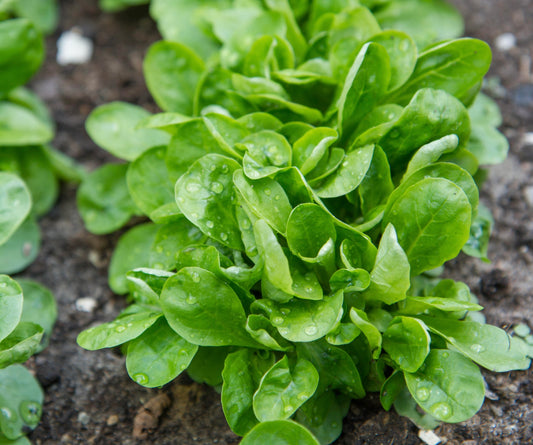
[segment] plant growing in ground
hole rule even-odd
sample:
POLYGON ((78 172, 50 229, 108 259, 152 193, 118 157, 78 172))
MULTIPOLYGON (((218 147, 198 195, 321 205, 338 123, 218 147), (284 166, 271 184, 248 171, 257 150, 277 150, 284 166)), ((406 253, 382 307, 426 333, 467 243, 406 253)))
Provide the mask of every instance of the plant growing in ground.
POLYGON ((48 145, 54 134, 54 124, 45 106, 37 96, 23 86, 38 69, 44 56, 44 43, 39 29, 48 30, 54 25, 55 10, 53 2, 20 1, 0 2, 0 17, 7 20, 0 21, 0 275, 0 360, 0 443, 5 444, 15 443, 19 445, 29 443, 23 435, 34 429, 40 419, 43 394, 36 379, 20 364, 46 346, 57 315, 55 300, 50 291, 38 283, 26 279, 15 280, 6 275, 22 271, 36 258, 40 243, 40 232, 36 220, 51 208, 57 196, 59 178, 80 180, 80 172, 71 161, 48 145), (32 17, 38 4, 40 13, 36 24, 24 18, 7 19, 12 14, 32 17))
POLYGON ((478 186, 484 176, 478 166, 502 161, 508 144, 495 127, 501 123, 498 109, 491 100, 477 92, 490 63, 490 48, 478 39, 452 39, 463 30, 459 15, 444 2, 392 1, 347 2, 264 0, 213 2, 170 2, 152 0, 151 8, 167 40, 152 45, 143 64, 147 85, 163 113, 152 115, 137 106, 117 102, 97 108, 87 120, 87 131, 97 144, 128 163, 107 165, 90 174, 79 188, 78 207, 89 231, 106 234, 124 226, 133 215, 146 215, 151 221, 131 229, 120 238, 109 269, 109 284, 116 293, 129 294, 132 304, 114 321, 81 332, 78 343, 90 350, 123 345, 128 373, 139 385, 161 387, 186 370, 193 379, 220 388, 224 413, 233 432, 245 436, 242 443, 331 443, 339 436, 351 399, 363 398, 367 392, 379 392, 384 409, 394 408, 422 427, 466 420, 477 412, 484 399, 484 380, 477 365, 499 372, 530 367, 531 348, 522 340, 484 322, 477 300, 464 283, 438 278, 442 264, 463 252, 485 259, 492 217, 479 205, 478 186), (441 27, 430 26, 418 16, 441 17, 441 27), (171 25, 170 17, 179 17, 181 26, 171 25))

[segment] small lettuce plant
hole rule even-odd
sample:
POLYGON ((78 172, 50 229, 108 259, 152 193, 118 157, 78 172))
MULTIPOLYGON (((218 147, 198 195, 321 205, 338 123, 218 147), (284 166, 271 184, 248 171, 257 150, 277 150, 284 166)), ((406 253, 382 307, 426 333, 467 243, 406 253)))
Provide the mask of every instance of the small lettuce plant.
POLYGON ((129 296, 131 304, 115 321, 87 329, 78 336, 79 345, 90 350, 122 346, 129 376, 144 387, 160 387, 184 373, 221 391, 222 407, 231 430, 244 437, 242 444, 330 444, 339 436, 351 401, 379 391, 384 410, 394 409, 426 428, 467 420, 481 408, 486 390, 479 366, 498 372, 529 368, 531 349, 524 341, 484 322, 477 299, 464 283, 438 278, 444 263, 463 252, 485 260, 492 217, 479 204, 478 183, 484 178, 479 166, 503 161, 509 147, 496 128, 502 121, 495 103, 478 91, 491 59, 490 48, 478 39, 456 38, 462 31, 461 17, 442 1, 295 1, 281 0, 151 1, 151 11, 166 39, 151 46, 143 63, 147 86, 163 112, 152 115, 136 105, 114 102, 92 111, 85 128, 98 145, 127 162, 106 165, 88 175, 78 191, 78 207, 89 231, 105 234, 121 228, 135 215, 145 215, 149 221, 129 229, 120 239, 109 266, 110 289, 129 296))
POLYGON ((57 314, 55 299, 50 291, 38 283, 24 279, 15 280, 7 275, 20 272, 35 260, 40 246, 40 231, 36 220, 50 210, 57 197, 59 179, 79 180, 81 172, 69 159, 48 145, 54 135, 54 124, 46 107, 36 95, 23 86, 39 68, 44 57, 44 43, 41 31, 52 31, 57 11, 53 1, 14 0, 0 2, 0 444, 30 444, 24 435, 34 429, 40 420, 43 400, 43 392, 34 376, 21 364, 47 345, 57 314))

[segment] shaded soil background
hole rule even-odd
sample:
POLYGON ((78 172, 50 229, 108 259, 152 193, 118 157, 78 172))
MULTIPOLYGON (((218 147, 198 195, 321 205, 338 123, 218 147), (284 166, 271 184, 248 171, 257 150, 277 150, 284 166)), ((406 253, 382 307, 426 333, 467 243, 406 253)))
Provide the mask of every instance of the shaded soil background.
MULTIPOLYGON (((42 220, 43 246, 38 259, 23 275, 41 282, 54 290, 59 306, 59 318, 48 348, 29 362, 46 392, 42 422, 29 438, 36 444, 48 445, 63 444, 235 444, 240 440, 226 426, 218 395, 208 387, 196 384, 184 377, 160 390, 143 389, 128 378, 123 358, 117 350, 87 352, 76 346, 77 333, 94 323, 111 320, 125 304, 124 298, 113 296, 107 285, 107 265, 117 236, 101 237, 86 232, 76 210, 74 186, 63 186, 58 203, 51 213, 42 220), (137 439, 132 436, 135 414, 148 400, 161 393, 167 394, 173 402, 146 439, 137 439), (86 296, 98 302, 92 312, 77 310, 76 301, 86 296)), ((510 156, 504 164, 493 168, 482 192, 482 201, 493 210, 496 222, 489 253, 492 263, 488 264, 462 256, 450 263, 447 274, 468 283, 483 305, 489 322, 506 329, 519 322, 533 323, 533 141, 525 135, 533 130, 533 78, 531 72, 531 57, 533 50, 533 0, 454 0, 466 18, 466 34, 483 39, 493 45, 497 36, 509 31, 517 37, 516 46, 505 52, 495 49, 490 94, 498 100, 504 115, 503 131, 511 142, 510 156)), ((48 59, 32 86, 50 107, 57 124, 56 147, 92 169, 112 159, 93 144, 85 133, 83 122, 95 106, 115 100, 131 102, 156 111, 144 84, 142 73, 142 60, 148 45, 160 38, 145 8, 135 8, 121 14, 107 15, 99 11, 96 0, 62 0, 61 19, 57 32, 48 38, 48 59), (75 26, 95 42, 93 59, 85 65, 59 67, 55 62, 55 43, 60 33, 75 26)), ((452 425, 442 425, 435 431, 444 443, 468 445, 483 444, 533 444, 533 385, 530 371, 500 374, 485 372, 490 395, 481 411, 470 421, 452 425)), ((385 413, 374 395, 354 403, 344 423, 344 432, 336 444, 419 444, 418 429, 393 412, 385 413)))

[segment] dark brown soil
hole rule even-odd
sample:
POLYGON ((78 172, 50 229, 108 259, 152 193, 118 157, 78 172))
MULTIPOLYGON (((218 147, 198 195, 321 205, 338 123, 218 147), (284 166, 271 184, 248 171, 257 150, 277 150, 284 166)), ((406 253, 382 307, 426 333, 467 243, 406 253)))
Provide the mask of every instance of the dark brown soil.
MULTIPOLYGON (((218 395, 210 388, 193 383, 184 377, 160 390, 143 389, 128 378, 121 353, 111 350, 89 352, 77 347, 75 340, 78 333, 92 323, 111 320, 125 304, 124 299, 113 295, 107 286, 106 272, 110 254, 117 236, 99 237, 86 233, 76 210, 74 186, 65 186, 55 209, 42 220, 43 246, 38 259, 24 275, 40 281, 54 290, 59 306, 59 318, 49 347, 30 362, 46 392, 42 422, 30 437, 35 444, 51 445, 62 444, 233 444, 239 440, 226 426, 218 395), (159 426, 143 440, 132 436, 136 412, 147 402, 161 392, 171 397, 171 407, 161 416, 159 426), (77 310, 74 302, 84 296, 97 300, 97 308, 90 313, 77 310)), ((482 194, 482 201, 493 210, 496 224, 489 255, 493 263, 487 264, 461 256, 450 265, 448 275, 467 282, 486 307, 485 315, 492 324, 507 328, 518 322, 532 323, 533 301, 533 146, 525 143, 524 133, 533 131, 533 78, 531 72, 531 58, 533 47, 533 2, 529 0, 454 0, 466 17, 468 35, 481 38, 493 44, 497 36, 505 32, 512 32, 518 38, 516 47, 506 52, 494 50, 492 94, 496 95, 505 116, 503 130, 511 142, 511 154, 504 164, 493 168, 482 194)), ((32 86, 50 106, 58 127, 55 146, 92 169, 110 158, 90 141, 83 127, 84 119, 95 106, 115 100, 122 100, 155 109, 142 78, 142 58, 149 44, 160 38, 145 8, 136 8, 120 14, 106 15, 99 11, 96 0, 61 0, 62 16, 58 31, 48 39, 48 59, 32 86), (61 67, 55 64, 55 42, 60 33, 76 26, 95 41, 95 52, 91 61, 83 65, 61 67)), ((449 444, 533 444, 533 419, 531 371, 500 374, 485 373, 491 396, 481 411, 468 422, 441 426, 434 432, 449 444)), ((382 410, 376 397, 353 403, 338 444, 419 444, 418 429, 405 419, 382 410)))

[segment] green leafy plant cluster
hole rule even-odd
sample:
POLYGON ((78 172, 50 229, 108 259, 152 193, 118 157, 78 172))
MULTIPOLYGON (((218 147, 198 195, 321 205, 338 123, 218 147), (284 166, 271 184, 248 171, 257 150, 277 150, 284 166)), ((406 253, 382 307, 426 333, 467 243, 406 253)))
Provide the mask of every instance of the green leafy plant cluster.
POLYGON ((35 282, 23 279, 15 280, 6 275, 20 272, 35 260, 40 246, 40 231, 36 220, 50 210, 57 197, 59 178, 79 179, 79 174, 70 160, 48 145, 54 134, 54 124, 45 105, 33 92, 23 86, 38 70, 44 57, 44 44, 41 30, 49 31, 55 22, 56 9, 54 2, 9 1, 0 3, 0 30, 0 275, 0 361, 0 444, 29 444, 24 435, 35 428, 40 419, 43 393, 37 381, 27 369, 19 365, 46 346, 57 315, 55 299, 49 290, 35 282), (10 18, 14 15, 29 18, 10 18))
POLYGON ((351 400, 363 398, 368 392, 379 392, 384 409, 394 408, 423 427, 469 419, 482 407, 485 389, 479 366, 499 372, 530 367, 531 348, 520 338, 485 323, 476 298, 464 283, 438 278, 444 264, 462 251, 485 260, 492 217, 479 203, 478 185, 485 176, 479 166, 503 161, 508 146, 496 128, 502 121, 495 103, 478 92, 491 60, 490 48, 480 40, 456 37, 462 33, 462 18, 443 1, 370 1, 299 0, 151 1, 151 11, 166 39, 151 46, 143 63, 147 86, 163 112, 152 115, 138 106, 117 102, 96 108, 86 123, 87 132, 98 145, 127 162, 103 166, 85 178, 78 192, 79 209, 89 231, 102 234, 122 228, 134 215, 145 215, 151 220, 127 231, 119 240, 109 268, 109 285, 117 294, 128 294, 132 303, 115 321, 87 329, 78 336, 80 346, 92 350, 122 345, 129 375, 144 387, 161 387, 183 372, 220 390, 224 412, 232 431, 244 437, 242 444, 328 444, 338 437, 351 400))

